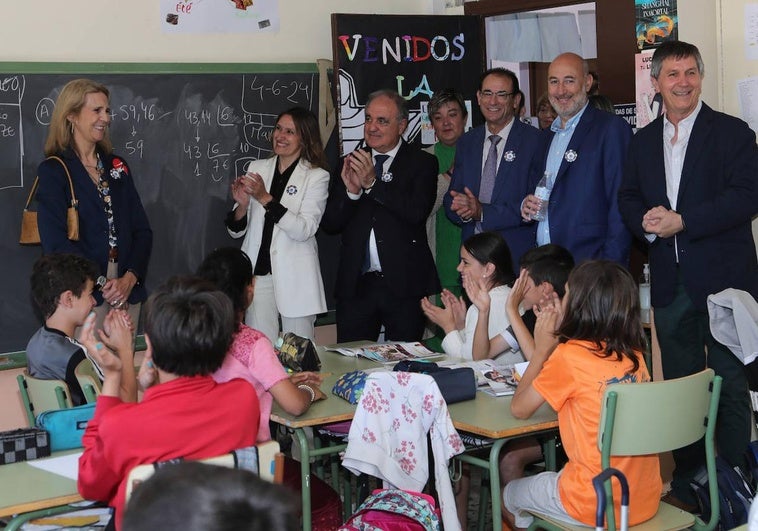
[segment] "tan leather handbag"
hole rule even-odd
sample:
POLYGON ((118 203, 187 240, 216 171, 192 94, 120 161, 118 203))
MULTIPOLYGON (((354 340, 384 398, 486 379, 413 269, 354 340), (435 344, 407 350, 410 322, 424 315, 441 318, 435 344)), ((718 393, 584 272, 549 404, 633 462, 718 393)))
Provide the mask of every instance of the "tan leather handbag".
MULTIPOLYGON (((31 189, 23 211, 19 243, 27 245, 39 245, 41 241, 38 227, 37 212, 29 209, 31 203, 36 193, 39 180, 37 175, 31 189)), ((74 241, 79 241, 79 230, 78 203, 74 191, 72 179, 66 165, 62 159, 56 156, 52 156, 47 159, 53 159, 58 161, 63 167, 66 173, 68 179, 71 195, 71 203, 67 210, 67 239, 74 241)))

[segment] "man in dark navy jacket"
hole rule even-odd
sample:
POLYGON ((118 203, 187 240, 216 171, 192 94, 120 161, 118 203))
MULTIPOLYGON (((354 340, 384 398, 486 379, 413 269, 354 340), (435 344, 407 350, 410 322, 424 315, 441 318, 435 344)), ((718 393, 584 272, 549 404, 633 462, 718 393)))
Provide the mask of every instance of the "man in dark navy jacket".
MULTIPOLYGON (((719 454, 733 465, 741 465, 750 439, 750 406, 743 364, 723 345, 717 342, 710 333, 707 309, 707 296, 729 287, 740 289, 758 297, 758 269, 755 246, 751 231, 751 219, 758 211, 758 152, 755 135, 743 121, 711 109, 699 99, 704 71, 701 55, 695 45, 671 40, 657 48, 652 59, 651 75, 654 87, 662 96, 667 112, 636 134, 631 143, 619 197, 619 205, 625 221, 636 236, 648 243, 655 325, 661 349, 664 378, 671 379, 695 373, 709 366, 724 378, 718 415, 717 442, 719 454)), ((703 462, 703 448, 701 444, 674 452, 676 465, 670 501, 689 510, 695 505, 688 483, 703 462)))
POLYGON ((386 339, 396 341, 415 341, 421 339, 425 323, 419 299, 440 291, 440 284, 426 235, 425 223, 432 209, 436 195, 438 165, 435 157, 407 144, 401 137, 408 124, 408 112, 405 100, 394 91, 380 90, 369 95, 365 111, 364 138, 368 150, 358 149, 344 157, 338 178, 333 178, 326 209, 320 225, 326 232, 341 233, 342 246, 336 283, 337 313, 337 340, 341 342, 364 339, 375 341, 383 324, 386 339))

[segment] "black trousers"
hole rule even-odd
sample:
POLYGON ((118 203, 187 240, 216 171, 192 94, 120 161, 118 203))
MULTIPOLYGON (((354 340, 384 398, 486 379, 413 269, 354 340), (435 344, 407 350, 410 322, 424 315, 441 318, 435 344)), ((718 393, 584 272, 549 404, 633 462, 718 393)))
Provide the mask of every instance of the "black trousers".
MULTIPOLYGON (((654 309, 654 320, 660 348, 664 379, 673 379, 699 372, 708 367, 713 369, 723 380, 719 406, 716 434, 717 453, 734 466, 744 466, 746 450, 750 441, 751 408, 746 375, 742 362, 726 347, 715 340, 710 332, 708 313, 696 309, 679 278, 678 279, 674 301, 668 306, 654 309)), ((689 503, 696 503, 688 484, 705 461, 704 441, 700 440, 692 445, 672 452, 676 466, 672 483, 672 489, 676 497, 689 503)))
POLYGON ((360 277, 356 297, 338 299, 336 307, 337 331, 337 342, 345 342, 362 340, 377 341, 382 324, 385 329, 385 339, 391 341, 420 341, 422 337, 425 321, 420 304, 421 297, 398 297, 393 295, 385 277, 378 273, 366 273, 360 277))

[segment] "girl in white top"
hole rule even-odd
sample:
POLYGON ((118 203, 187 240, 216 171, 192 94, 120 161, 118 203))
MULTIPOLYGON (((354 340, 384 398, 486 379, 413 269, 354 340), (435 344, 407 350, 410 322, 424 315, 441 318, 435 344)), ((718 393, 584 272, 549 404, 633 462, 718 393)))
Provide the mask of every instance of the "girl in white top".
MULTIPOLYGON (((510 324, 505 311, 506 303, 511 290, 508 285, 516 278, 512 270, 510 251, 505 241, 497 232, 484 232, 470 237, 461 246, 461 260, 457 269, 461 274, 464 288, 471 299, 474 291, 486 288, 491 299, 490 310, 487 316, 487 326, 490 338, 507 329, 510 324)), ((446 335, 441 344, 446 354, 467 359, 473 359, 472 348, 475 332, 480 315, 477 306, 473 303, 467 310, 463 298, 458 298, 445 289, 441 295, 443 307, 437 307, 426 299, 422 299, 422 309, 428 318, 443 329, 446 335)), ((510 350, 498 356, 498 362, 509 364, 524 361, 520 351, 510 350)))

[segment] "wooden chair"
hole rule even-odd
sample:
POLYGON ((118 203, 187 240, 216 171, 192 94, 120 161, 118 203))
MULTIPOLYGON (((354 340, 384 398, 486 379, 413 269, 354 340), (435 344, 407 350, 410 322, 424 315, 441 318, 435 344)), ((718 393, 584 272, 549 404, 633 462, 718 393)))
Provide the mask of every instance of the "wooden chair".
POLYGON ((72 407, 69 389, 67 384, 61 380, 45 380, 36 378, 29 376, 27 370, 24 373, 17 376, 17 381, 22 400, 30 427, 34 427, 36 422, 36 417, 40 412, 51 410, 64 409, 72 407))
MULTIPOLYGON (((249 470, 257 474, 260 478, 275 484, 282 484, 284 469, 284 455, 280 451, 279 443, 275 441, 268 441, 255 446, 239 449, 223 455, 199 460, 198 461, 205 464, 249 470)), ((133 491, 141 483, 149 478, 160 466, 169 466, 173 461, 162 462, 139 465, 135 467, 129 472, 126 489, 126 502, 130 499, 133 491)))
MULTIPOLYGON (((714 436, 722 379, 710 368, 699 373, 678 379, 634 384, 615 384, 607 386, 604 395, 598 435, 598 447, 601 452, 601 463, 604 470, 610 469, 610 456, 631 456, 661 453, 686 446, 705 437, 705 452, 712 512, 708 522, 661 501, 657 514, 651 519, 631 528, 640 531, 661 531, 693 528, 699 531, 713 530, 719 519, 719 504, 717 486, 714 436)), ((535 519, 529 529, 567 530, 587 530, 587 527, 575 527, 535 513, 535 519)), ((616 530, 613 499, 609 480, 605 484, 605 493, 607 498, 606 519, 608 529, 616 530)))
POLYGON ((97 398, 100 394, 102 389, 102 383, 91 361, 86 357, 75 367, 75 376, 81 388, 87 403, 95 403, 97 398))

